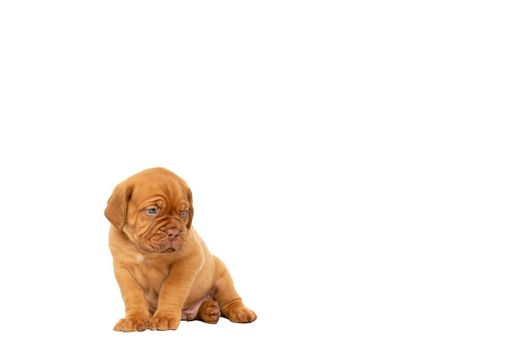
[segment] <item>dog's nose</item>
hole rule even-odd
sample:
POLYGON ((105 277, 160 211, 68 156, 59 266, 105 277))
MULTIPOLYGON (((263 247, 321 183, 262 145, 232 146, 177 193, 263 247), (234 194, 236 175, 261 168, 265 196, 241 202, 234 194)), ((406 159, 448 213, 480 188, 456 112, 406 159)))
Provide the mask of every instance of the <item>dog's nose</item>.
POLYGON ((173 240, 180 234, 180 230, 176 229, 168 229, 167 231, 167 235, 169 239, 173 240))

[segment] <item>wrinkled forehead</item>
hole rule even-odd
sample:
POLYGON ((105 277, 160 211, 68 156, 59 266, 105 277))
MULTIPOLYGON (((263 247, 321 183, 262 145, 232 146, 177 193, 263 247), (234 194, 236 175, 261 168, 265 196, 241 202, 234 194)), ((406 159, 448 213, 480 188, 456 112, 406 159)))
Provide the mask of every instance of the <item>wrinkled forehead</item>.
POLYGON ((154 200, 163 200, 169 205, 174 205, 181 201, 187 199, 187 189, 185 184, 179 177, 162 174, 160 175, 157 174, 153 175, 140 177, 135 183, 131 198, 134 203, 140 204, 154 200))

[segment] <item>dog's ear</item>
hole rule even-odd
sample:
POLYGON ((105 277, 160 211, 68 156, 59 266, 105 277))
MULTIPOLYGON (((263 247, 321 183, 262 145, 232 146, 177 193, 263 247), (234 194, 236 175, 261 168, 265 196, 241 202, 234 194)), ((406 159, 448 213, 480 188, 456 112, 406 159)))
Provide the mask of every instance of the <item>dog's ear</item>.
POLYGON ((189 210, 188 221, 186 226, 188 230, 191 229, 192 221, 194 212, 192 194, 191 190, 188 186, 187 190, 187 194, 190 207, 189 210))
POLYGON ((124 182, 116 186, 112 194, 108 200, 106 210, 105 208, 104 214, 114 227, 115 226, 118 230, 122 230, 126 222, 127 212, 127 205, 132 193, 132 187, 124 182))

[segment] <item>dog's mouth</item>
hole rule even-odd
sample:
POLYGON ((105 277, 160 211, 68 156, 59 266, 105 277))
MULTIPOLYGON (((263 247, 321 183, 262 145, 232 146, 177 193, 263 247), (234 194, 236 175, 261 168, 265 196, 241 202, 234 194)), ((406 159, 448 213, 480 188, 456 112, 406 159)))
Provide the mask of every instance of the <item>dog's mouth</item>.
POLYGON ((185 244, 185 240, 182 235, 178 235, 175 237, 170 237, 157 235, 147 240, 146 239, 138 241, 137 244, 138 248, 145 253, 154 254, 161 254, 172 253, 177 252, 182 250, 185 244))
POLYGON ((165 254, 172 253, 177 251, 175 248, 171 247, 163 249, 155 248, 150 248, 138 247, 139 251, 143 254, 165 254))

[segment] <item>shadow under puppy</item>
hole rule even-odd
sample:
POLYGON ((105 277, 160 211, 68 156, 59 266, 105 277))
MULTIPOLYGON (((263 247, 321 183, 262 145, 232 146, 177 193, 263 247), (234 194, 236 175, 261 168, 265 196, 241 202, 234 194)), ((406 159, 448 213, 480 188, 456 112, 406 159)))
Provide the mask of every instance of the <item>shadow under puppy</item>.
POLYGON ((232 279, 224 263, 209 252, 205 244, 192 226, 193 211, 192 194, 185 181, 170 171, 162 168, 152 168, 134 175, 117 185, 108 201, 105 215, 111 223, 109 235, 109 244, 113 258, 115 276, 120 288, 125 307, 125 318, 118 321, 113 330, 118 331, 142 331, 146 329, 159 330, 177 329, 181 319, 186 320, 199 319, 208 323, 216 323, 221 315, 234 322, 243 323, 253 322, 256 318, 256 314, 245 306, 234 287, 232 279))

